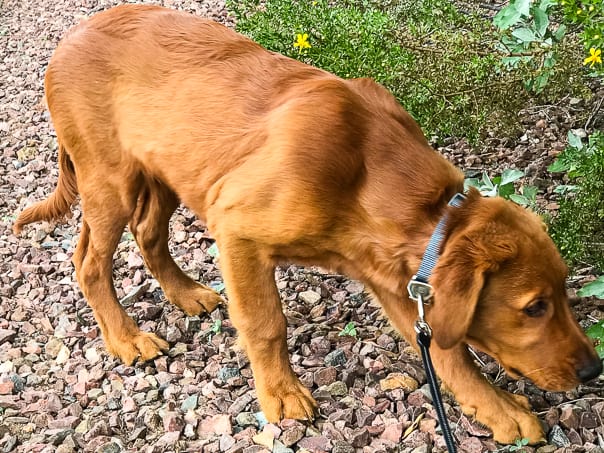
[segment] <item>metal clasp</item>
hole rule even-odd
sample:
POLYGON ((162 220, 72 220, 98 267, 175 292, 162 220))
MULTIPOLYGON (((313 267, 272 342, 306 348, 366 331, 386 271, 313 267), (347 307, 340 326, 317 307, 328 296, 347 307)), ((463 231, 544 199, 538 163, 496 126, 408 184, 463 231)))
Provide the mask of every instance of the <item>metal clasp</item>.
POLYGON ((415 275, 414 275, 408 283, 407 288, 409 296, 412 300, 417 301, 421 296, 422 304, 428 304, 432 296, 432 292, 433 288, 430 284, 419 281, 415 275))
POLYGON ((424 306, 428 304, 432 296, 432 286, 428 284, 417 280, 415 274, 408 283, 407 288, 410 298, 417 302, 418 314, 418 318, 416 321, 414 326, 416 333, 423 333, 430 338, 432 337, 432 331, 429 325, 425 320, 425 313, 424 306))

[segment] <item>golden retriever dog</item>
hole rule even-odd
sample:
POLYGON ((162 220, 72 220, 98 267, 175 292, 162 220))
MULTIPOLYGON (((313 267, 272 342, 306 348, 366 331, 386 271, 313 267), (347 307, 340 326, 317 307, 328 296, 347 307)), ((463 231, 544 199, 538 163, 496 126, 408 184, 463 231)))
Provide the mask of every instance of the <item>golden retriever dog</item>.
POLYGON ((438 375, 455 396, 464 411, 492 429, 496 441, 508 443, 522 437, 538 443, 544 435, 524 396, 510 394, 489 384, 466 351, 469 343, 497 359, 513 377, 526 376, 543 388, 554 391, 567 390, 600 374, 603 365, 570 311, 564 284, 568 270, 537 216, 511 202, 470 191, 461 208, 448 208, 447 201, 463 188, 463 174, 431 148, 416 123, 384 88, 369 79, 344 80, 324 71, 274 53, 217 23, 165 8, 128 5, 104 11, 75 27, 60 43, 49 64, 45 81, 46 98, 59 141, 59 181, 50 197, 22 211, 13 227, 16 234, 31 222, 63 217, 80 194, 83 214, 81 232, 73 260, 78 281, 100 327, 108 351, 127 364, 152 359, 170 346, 153 333, 142 332, 118 302, 112 280, 112 256, 127 224, 148 267, 169 300, 191 316, 212 311, 222 299, 213 290, 190 279, 174 262, 168 251, 169 218, 181 202, 206 222, 221 251, 221 269, 227 289, 229 314, 251 362, 258 399, 269 422, 283 418, 312 419, 317 404, 290 367, 286 338, 286 321, 274 279, 275 265, 292 262, 323 267, 362 281, 369 288, 395 327, 413 345, 417 305, 408 298, 406 284, 415 272, 436 224, 446 212, 449 216, 439 260, 430 281, 435 293, 426 315, 434 333, 433 359, 438 375))

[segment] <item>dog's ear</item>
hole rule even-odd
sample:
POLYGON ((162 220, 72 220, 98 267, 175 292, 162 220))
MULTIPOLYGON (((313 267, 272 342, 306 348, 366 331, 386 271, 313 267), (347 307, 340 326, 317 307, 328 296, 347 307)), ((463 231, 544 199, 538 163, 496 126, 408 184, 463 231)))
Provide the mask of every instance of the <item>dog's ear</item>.
POLYGON ((518 251, 511 235, 498 233, 497 228, 492 224, 483 229, 465 233, 449 238, 430 281, 434 289, 434 301, 427 313, 427 320, 432 328, 434 338, 439 347, 446 349, 451 348, 463 340, 471 324, 478 301, 488 273, 496 272, 501 263, 514 257, 518 251))

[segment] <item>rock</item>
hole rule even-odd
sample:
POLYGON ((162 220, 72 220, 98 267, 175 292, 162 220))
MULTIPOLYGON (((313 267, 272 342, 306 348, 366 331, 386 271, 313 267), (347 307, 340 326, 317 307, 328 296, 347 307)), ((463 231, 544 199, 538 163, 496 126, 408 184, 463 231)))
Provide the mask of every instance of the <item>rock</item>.
POLYGON ((213 435, 226 434, 231 435, 233 430, 232 429, 231 421, 229 415, 216 415, 205 418, 201 421, 198 426, 197 431, 198 435, 202 437, 209 435, 213 435))
POLYGON ((351 445, 348 443, 344 441, 339 441, 337 440, 333 442, 332 453, 355 453, 355 448, 351 445))
POLYGON ((16 336, 17 332, 13 330, 7 329, 0 329, 0 345, 7 342, 12 342, 16 336))
POLYGON ((392 423, 385 426, 384 430, 380 436, 380 438, 396 443, 400 442, 401 437, 403 433, 403 423, 392 423))
POLYGON ((261 433, 256 434, 252 439, 256 444, 261 445, 266 447, 270 450, 272 450, 274 443, 275 437, 272 431, 264 429, 261 433))
POLYGON ((164 414, 163 419, 163 427, 166 432, 172 432, 174 431, 181 432, 184 427, 184 421, 180 414, 176 412, 169 411, 164 414))
POLYGON ((568 429, 578 429, 579 425, 579 417, 577 413, 577 409, 570 405, 566 405, 562 407, 560 415, 559 420, 562 425, 568 429))
POLYGON ((285 429, 283 431, 280 437, 280 441, 287 447, 289 447, 293 445, 299 441, 304 437, 306 430, 305 426, 298 422, 296 424, 285 429))
POLYGON ((79 417, 73 416, 68 416, 54 420, 50 420, 48 423, 48 429, 73 429, 78 425, 79 421, 79 417))
POLYGON ((571 442, 562 429, 559 425, 554 425, 551 429, 548 438, 550 442, 558 447, 562 448, 563 447, 567 447, 571 445, 571 442))
POLYGON ((189 396, 185 399, 181 405, 181 409, 184 413, 185 412, 189 410, 194 410, 197 408, 198 400, 198 396, 195 394, 189 396))
POLYGON ((294 453, 294 450, 291 449, 287 447, 282 443, 278 440, 275 440, 273 446, 272 453, 294 453))
POLYGON ((330 441, 327 437, 323 436, 314 436, 312 437, 306 437, 302 439, 298 442, 298 447, 303 448, 313 453, 321 453, 329 450, 331 446, 330 441))
POLYGON ((351 431, 347 437, 353 447, 357 448, 361 448, 369 444, 370 440, 370 435, 367 428, 360 428, 351 431))
POLYGON ((241 377, 241 374, 239 368, 233 367, 222 367, 218 372, 217 378, 226 383, 229 379, 240 377, 241 377))
POLYGON ((363 292, 365 288, 363 284, 357 281, 352 281, 346 285, 345 288, 348 293, 352 296, 358 295, 359 294, 363 292))
POLYGON ((222 434, 219 441, 219 445, 220 451, 227 451, 233 447, 235 445, 236 441, 231 435, 223 434, 222 434))
POLYGON ((482 443, 478 438, 474 437, 469 437, 463 440, 462 440, 459 446, 460 450, 466 453, 483 453, 483 447, 482 443))
POLYGON ((0 382, 0 395, 8 395, 12 394, 15 387, 15 386, 14 382, 10 381, 10 380, 5 382, 0 382))
POLYGON ((237 415, 235 420, 237 425, 244 427, 251 426, 258 427, 258 422, 256 417, 253 413, 249 412, 242 412, 237 415))
POLYGON ((325 387, 325 389, 330 395, 335 396, 343 396, 347 395, 348 391, 346 384, 340 381, 337 381, 325 387))
POLYGON ((63 342, 60 338, 53 337, 49 339, 44 348, 45 353, 52 358, 56 358, 64 346, 63 342))
POLYGON ((299 293, 298 297, 305 303, 311 305, 315 304, 321 300, 321 296, 320 294, 316 292, 311 290, 307 290, 300 293, 299 293))
POLYGON ((118 453, 122 452, 122 447, 117 443, 113 441, 110 441, 98 447, 95 451, 95 453, 118 453))
POLYGON ((323 386, 331 384, 336 380, 337 376, 337 371, 335 367, 331 366, 329 367, 321 368, 313 373, 313 377, 314 383, 318 386, 323 386))
POLYGON ((414 391, 418 389, 419 385, 417 381, 413 378, 405 374, 399 373, 391 373, 384 379, 380 380, 380 388, 385 391, 396 389, 403 389, 405 393, 409 393, 414 391))
POLYGON ((337 365, 343 366, 346 364, 347 360, 346 356, 343 350, 338 348, 326 355, 324 361, 326 365, 334 367, 339 366, 337 365))

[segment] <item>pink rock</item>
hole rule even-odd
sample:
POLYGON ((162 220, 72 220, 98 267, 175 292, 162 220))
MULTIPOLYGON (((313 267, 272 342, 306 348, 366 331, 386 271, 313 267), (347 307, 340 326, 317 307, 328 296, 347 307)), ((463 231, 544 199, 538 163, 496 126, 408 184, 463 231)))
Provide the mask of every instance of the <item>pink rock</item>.
POLYGON ((460 450, 469 453, 481 453, 483 450, 483 445, 481 441, 477 438, 473 437, 468 437, 461 442, 460 446, 460 450))
POLYGON ((122 411, 125 413, 133 412, 137 410, 137 406, 136 403, 132 397, 125 397, 122 404, 122 411))
POLYGON ((8 395, 12 394, 14 387, 14 383, 10 380, 6 382, 0 382, 0 395, 8 395))
POLYGON ((166 412, 163 419, 163 424, 165 432, 173 432, 175 431, 180 432, 184 426, 184 422, 182 418, 178 413, 174 412, 166 412))
POLYGON ((394 423, 384 426, 384 430, 380 436, 380 438, 393 442, 397 443, 400 441, 403 431, 403 423, 394 423))
POLYGON ((221 415, 216 415, 203 419, 200 423, 197 431, 199 435, 214 434, 212 435, 221 434, 225 434, 232 435, 232 427, 231 420, 229 415, 221 415))

